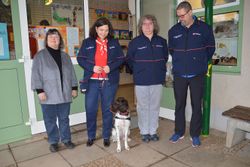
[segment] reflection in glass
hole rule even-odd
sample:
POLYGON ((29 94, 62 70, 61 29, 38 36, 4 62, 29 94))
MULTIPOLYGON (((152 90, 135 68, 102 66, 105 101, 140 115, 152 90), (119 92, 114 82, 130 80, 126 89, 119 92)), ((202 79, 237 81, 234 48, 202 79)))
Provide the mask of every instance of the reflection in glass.
MULTIPOLYGON (((213 65, 237 66, 238 50, 238 45, 239 29, 238 31, 239 25, 239 13, 237 12, 232 12, 228 13, 220 14, 213 16, 213 29, 215 38, 216 46, 216 50, 213 56, 212 61, 213 65)), ((200 18, 204 20, 204 17, 200 18)))
MULTIPOLYGON (((199 9, 204 8, 204 0, 186 0, 191 3, 193 9, 196 10, 194 9, 199 9)), ((236 0, 214 0, 214 4, 215 6, 220 5, 228 4, 229 3, 236 2, 236 0)))
POLYGON ((81 43, 84 38, 84 20, 83 15, 84 17, 83 1, 72 1, 58 0, 54 1, 48 5, 45 4, 45 1, 37 0, 27 0, 27 8, 29 28, 29 37, 31 58, 33 58, 38 51, 44 48, 44 41, 45 35, 48 29, 55 28, 59 30, 63 38, 65 45, 64 51, 68 53, 71 56, 77 56, 81 43))
POLYGON ((16 59, 15 49, 14 42, 14 38, 13 27, 11 9, 10 4, 6 2, 4 4, 4 1, 0 1, 0 12, 1 10, 0 19, 0 61, 3 60, 12 60, 16 59))

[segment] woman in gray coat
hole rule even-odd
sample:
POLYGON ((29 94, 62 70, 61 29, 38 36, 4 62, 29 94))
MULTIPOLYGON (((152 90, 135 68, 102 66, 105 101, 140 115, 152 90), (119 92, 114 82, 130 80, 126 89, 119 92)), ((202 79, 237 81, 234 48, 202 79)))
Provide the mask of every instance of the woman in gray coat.
POLYGON ((50 151, 54 152, 58 151, 58 142, 61 141, 67 148, 72 149, 75 145, 71 141, 71 134, 69 124, 70 103, 72 102, 72 97, 74 98, 78 96, 77 87, 77 81, 74 69, 69 55, 61 50, 64 46, 62 38, 58 30, 54 29, 49 29, 46 35, 45 40, 45 48, 37 53, 33 61, 31 81, 31 88, 37 92, 38 96, 41 106, 47 134, 48 136, 48 141, 50 144, 50 151), (57 119, 59 123, 59 129, 56 123, 57 119))

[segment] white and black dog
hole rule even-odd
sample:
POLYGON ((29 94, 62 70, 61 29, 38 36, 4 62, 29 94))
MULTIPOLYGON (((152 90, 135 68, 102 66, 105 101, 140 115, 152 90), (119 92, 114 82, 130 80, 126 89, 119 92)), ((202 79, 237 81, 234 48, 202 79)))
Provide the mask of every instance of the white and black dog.
POLYGON ((130 149, 128 143, 128 142, 130 139, 128 137, 130 133, 130 119, 131 121, 129 108, 128 101, 123 97, 118 97, 111 107, 111 111, 115 114, 114 121, 114 127, 112 130, 112 138, 113 142, 117 142, 117 152, 121 152, 121 144, 120 139, 122 138, 124 141, 125 149, 128 150, 130 149))

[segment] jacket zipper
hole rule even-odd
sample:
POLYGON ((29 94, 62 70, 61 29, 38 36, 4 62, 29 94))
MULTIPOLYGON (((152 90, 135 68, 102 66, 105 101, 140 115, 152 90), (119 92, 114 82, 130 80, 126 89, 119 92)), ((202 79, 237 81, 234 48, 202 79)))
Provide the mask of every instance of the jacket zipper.
POLYGON ((183 75, 187 75, 187 65, 188 61, 186 60, 188 60, 187 55, 187 50, 188 40, 189 30, 190 29, 186 28, 186 32, 185 45, 185 58, 184 56, 185 60, 185 74, 183 75))

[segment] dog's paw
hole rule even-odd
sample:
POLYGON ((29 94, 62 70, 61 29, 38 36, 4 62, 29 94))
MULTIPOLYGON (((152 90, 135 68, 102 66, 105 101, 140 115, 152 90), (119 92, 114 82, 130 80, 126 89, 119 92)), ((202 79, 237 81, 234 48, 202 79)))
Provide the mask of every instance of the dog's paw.
POLYGON ((117 148, 116 150, 118 153, 121 152, 121 148, 117 148))
POLYGON ((130 150, 130 147, 128 146, 125 147, 126 150, 130 150))

